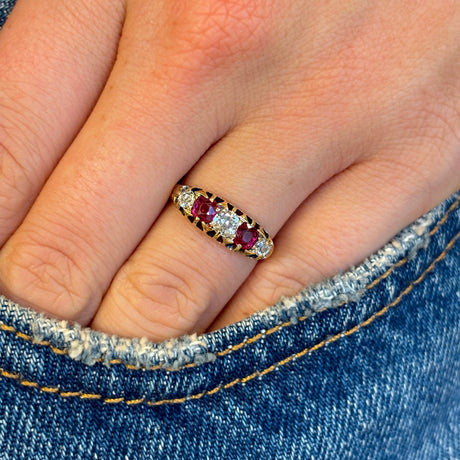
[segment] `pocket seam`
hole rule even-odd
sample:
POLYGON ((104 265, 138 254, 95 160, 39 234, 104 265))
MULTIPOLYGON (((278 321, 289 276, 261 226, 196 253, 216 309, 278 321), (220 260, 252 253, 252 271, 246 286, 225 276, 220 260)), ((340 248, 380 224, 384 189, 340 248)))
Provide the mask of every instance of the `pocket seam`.
POLYGON ((86 399, 99 400, 107 404, 118 404, 123 403, 129 405, 134 405, 145 404, 148 406, 156 406, 168 404, 179 404, 187 401, 199 399, 205 396, 212 395, 239 384, 243 384, 253 379, 262 377, 272 372, 276 369, 289 363, 307 354, 322 348, 328 344, 335 342, 342 338, 350 336, 371 324, 378 318, 383 316, 394 307, 399 304, 404 297, 412 291, 414 287, 422 282, 428 273, 432 271, 437 264, 445 258, 447 254, 453 247, 456 242, 460 237, 460 231, 451 239, 442 251, 419 276, 416 280, 413 281, 391 302, 365 320, 345 332, 341 332, 321 341, 316 344, 275 363, 268 367, 260 371, 253 372, 245 377, 239 377, 225 384, 221 384, 214 388, 209 390, 179 398, 150 401, 145 397, 134 399, 127 399, 123 397, 119 397, 107 398, 100 394, 76 392, 64 392, 58 387, 47 387, 41 386, 36 382, 22 379, 20 374, 8 371, 4 369, 0 368, 0 376, 6 378, 16 380, 21 386, 35 388, 42 392, 56 394, 63 398, 74 397, 81 399, 86 399))
MULTIPOLYGON (((217 351, 214 354, 216 358, 225 356, 265 338, 282 329, 304 321, 312 317, 312 315, 297 317, 296 322, 290 321, 284 322, 244 340, 223 350, 217 351)), ((36 345, 47 347, 54 353, 58 355, 68 355, 68 350, 59 348, 53 345, 48 341, 40 341, 35 339, 31 336, 22 332, 11 326, 4 323, 0 322, 0 330, 13 333, 19 338, 25 341, 28 341, 36 345)), ((201 365, 201 363, 188 363, 175 368, 169 367, 167 368, 161 365, 153 366, 147 369, 145 367, 129 364, 118 358, 115 358, 104 364, 109 365, 123 365, 126 369, 135 371, 142 370, 151 371, 162 370, 168 372, 174 372, 179 371, 185 368, 192 368, 201 365)), ((379 277, 369 283, 365 288, 366 291, 371 289, 390 275, 395 269, 400 267, 410 260, 408 256, 402 259, 393 265, 379 277)), ((451 204, 442 217, 429 233, 430 237, 437 233, 442 225, 444 224, 450 215, 457 207, 460 203, 460 196, 456 201, 451 204)), ((345 300, 333 308, 338 308, 349 302, 345 300)), ((103 358, 98 358, 94 363, 105 362, 103 358)))
MULTIPOLYGON (((216 358, 225 356, 239 350, 260 340, 282 329, 296 324, 312 317, 311 315, 307 315, 296 318, 296 322, 290 321, 284 322, 244 340, 223 350, 217 351, 214 354, 216 358)), ((36 345, 47 347, 54 353, 58 355, 68 355, 68 350, 59 348, 53 345, 48 341, 40 341, 35 339, 30 335, 26 334, 7 324, 0 322, 0 330, 13 333, 19 338, 25 341, 28 341, 36 345)), ((158 365, 146 369, 145 367, 129 364, 118 358, 114 358, 105 365, 121 365, 127 369, 135 371, 142 370, 151 371, 162 370, 168 372, 174 372, 179 371, 185 368, 192 368, 201 365, 201 363, 188 363, 175 368, 158 365)), ((366 291, 371 289, 389 276, 395 269, 400 267, 411 259, 407 256, 394 264, 379 277, 369 283, 365 288, 366 291)), ((456 201, 451 204, 442 217, 429 233, 430 237, 437 233, 442 225, 444 224, 450 215, 457 207, 460 203, 460 196, 456 201)), ((338 304, 335 308, 339 308, 349 301, 345 300, 338 304)), ((98 358, 94 363, 105 362, 103 358, 98 358)))

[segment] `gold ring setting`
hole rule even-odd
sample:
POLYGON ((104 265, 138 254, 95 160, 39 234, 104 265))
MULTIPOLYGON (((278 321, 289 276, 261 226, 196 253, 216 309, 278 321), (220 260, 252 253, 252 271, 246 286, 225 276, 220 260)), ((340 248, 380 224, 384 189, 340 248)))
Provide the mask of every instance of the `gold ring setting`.
POLYGON ((174 204, 185 217, 199 229, 231 250, 259 260, 268 258, 273 252, 274 247, 272 239, 260 225, 242 211, 219 196, 196 187, 181 184, 177 184, 174 188, 171 197, 174 204))

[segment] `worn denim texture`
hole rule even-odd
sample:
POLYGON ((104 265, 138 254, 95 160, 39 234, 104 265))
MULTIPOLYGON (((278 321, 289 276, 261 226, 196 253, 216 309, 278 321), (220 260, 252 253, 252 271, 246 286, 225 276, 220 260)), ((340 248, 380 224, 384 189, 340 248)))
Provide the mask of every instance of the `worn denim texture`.
MULTIPOLYGON (((103 334, 61 321, 51 320, 0 297, 0 459, 147 459, 460 459, 460 193, 456 194, 397 235, 391 242, 354 269, 304 290, 237 324, 203 336, 187 336, 157 344, 141 339, 129 340, 103 334)), ((13 2, 0 1, 0 22, 13 2)))
POLYGON ((200 337, 186 337, 156 344, 141 340, 118 339, 70 324, 51 320, 0 297, 0 459, 332 459, 343 458, 376 459, 456 459, 460 457, 460 307, 460 192, 399 234, 393 241, 358 267, 299 293, 296 297, 283 299, 276 305, 237 324, 200 337))
POLYGON ((16 0, 0 0, 0 28, 4 23, 9 13, 13 7, 16 2, 16 0))

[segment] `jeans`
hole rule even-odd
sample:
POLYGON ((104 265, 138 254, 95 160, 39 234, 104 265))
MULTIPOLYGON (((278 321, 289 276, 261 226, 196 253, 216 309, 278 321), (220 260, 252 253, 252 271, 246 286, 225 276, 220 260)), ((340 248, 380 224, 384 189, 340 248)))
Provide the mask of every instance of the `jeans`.
POLYGON ((0 459, 270 459, 460 459, 460 239, 460 192, 399 233, 391 242, 354 269, 306 289, 241 322, 209 334, 186 336, 157 344, 141 339, 121 339, 65 322, 52 320, 0 297, 0 459))
POLYGON ((13 7, 16 2, 16 0, 0 0, 0 28, 4 23, 9 13, 13 7))
MULTIPOLYGON (((156 344, 143 339, 126 339, 97 332, 65 321, 52 320, 0 296, 0 459, 283 459, 460 459, 460 196, 458 192, 399 233, 394 239, 358 266, 298 293, 236 324, 208 334, 186 336, 156 344)), ((0 0, 0 26, 14 1, 0 0)))

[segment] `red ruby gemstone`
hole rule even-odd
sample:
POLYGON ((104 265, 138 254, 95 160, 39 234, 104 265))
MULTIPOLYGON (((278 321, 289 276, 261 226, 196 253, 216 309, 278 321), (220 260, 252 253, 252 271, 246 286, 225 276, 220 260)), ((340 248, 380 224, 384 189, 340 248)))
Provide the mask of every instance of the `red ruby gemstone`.
POLYGON ((212 203, 209 199, 202 195, 200 195, 194 202, 191 211, 192 215, 196 218, 197 216, 202 222, 209 223, 213 220, 216 214, 217 204, 214 200, 212 203))
POLYGON ((258 233, 257 229, 248 227, 247 223, 242 223, 238 228, 234 240, 233 239, 234 244, 240 244, 242 247, 242 249, 248 249, 252 248, 258 239, 258 233))

